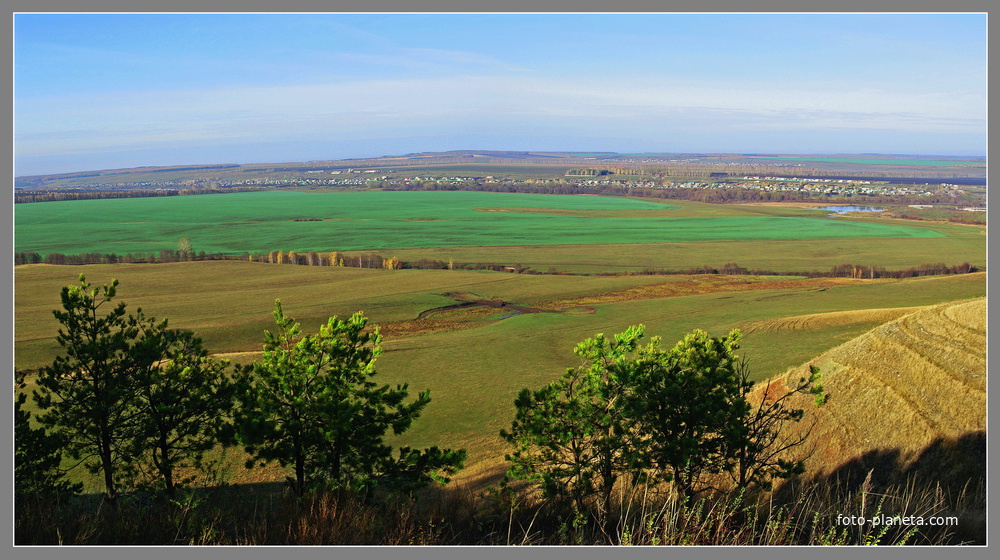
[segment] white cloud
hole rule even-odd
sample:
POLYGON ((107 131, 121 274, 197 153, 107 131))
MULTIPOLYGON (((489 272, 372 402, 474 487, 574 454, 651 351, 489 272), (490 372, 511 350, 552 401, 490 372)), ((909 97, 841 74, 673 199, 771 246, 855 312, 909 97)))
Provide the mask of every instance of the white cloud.
MULTIPOLYGON (((18 100, 15 110, 16 151, 19 157, 187 142, 241 142, 329 138, 337 140, 419 135, 428 131, 458 134, 522 128, 572 132, 586 129, 597 123, 625 134, 631 129, 644 134, 659 126, 705 131, 746 130, 879 130, 903 133, 986 133, 986 95, 973 92, 873 90, 836 84, 821 88, 798 88, 788 84, 764 85, 674 83, 661 79, 598 82, 472 75, 441 78, 354 81, 350 83, 151 92, 102 96, 64 96, 18 100)), ((469 62, 466 53, 413 48, 413 59, 469 62)))

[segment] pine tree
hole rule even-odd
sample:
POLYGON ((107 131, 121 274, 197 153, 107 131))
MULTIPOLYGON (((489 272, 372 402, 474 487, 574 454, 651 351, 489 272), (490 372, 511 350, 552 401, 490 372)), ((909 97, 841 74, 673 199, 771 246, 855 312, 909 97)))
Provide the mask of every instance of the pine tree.
POLYGON ((175 477, 178 468, 184 466, 200 467, 204 454, 216 445, 225 420, 231 413, 235 388, 226 375, 228 362, 210 359, 199 338, 189 331, 174 331, 162 330, 152 339, 155 345, 151 350, 161 359, 152 367, 140 372, 139 405, 142 413, 139 418, 139 430, 132 442, 133 457, 147 457, 162 481, 167 494, 173 498, 179 481, 175 477))
POLYGON ((413 402, 407 403, 408 385, 380 386, 371 379, 376 375, 375 362, 381 351, 379 329, 368 330, 364 314, 356 313, 345 321, 333 316, 316 334, 303 335, 298 323, 284 315, 280 302, 276 300, 274 312, 277 329, 275 333, 265 332, 264 354, 258 362, 241 370, 240 410, 238 414, 239 438, 253 458, 247 466, 259 461, 275 460, 294 471, 288 482, 299 496, 311 487, 326 485, 339 488, 363 489, 377 484, 419 486, 433 480, 447 481, 446 476, 461 468, 466 452, 434 447, 420 451, 402 448, 398 459, 392 459, 392 448, 383 443, 386 435, 403 433, 431 400, 428 392, 421 392, 413 402))
POLYGON ((158 359, 149 349, 146 333, 159 327, 154 320, 145 318, 140 308, 133 314, 126 314, 125 303, 120 303, 104 315, 102 308, 115 298, 118 281, 93 290, 81 274, 80 285, 63 288, 61 296, 63 310, 52 312, 61 325, 56 340, 63 350, 50 366, 42 368, 37 379, 38 389, 33 395, 42 413, 38 418, 40 423, 66 440, 66 452, 73 458, 86 460, 91 471, 103 473, 106 499, 113 504, 117 502, 122 468, 132 465, 126 450, 137 430, 139 411, 137 404, 139 371, 149 369, 158 359))
POLYGON ((585 511, 594 496, 598 498, 597 511, 606 514, 615 482, 635 463, 632 424, 626 406, 628 393, 633 389, 634 363, 631 357, 645 329, 641 325, 633 327, 609 340, 602 334, 581 342, 573 352, 584 361, 579 367, 568 369, 563 377, 536 391, 523 389, 515 401, 516 414, 510 430, 502 430, 500 436, 514 446, 514 451, 505 457, 511 464, 507 477, 538 481, 545 495, 553 498, 569 500, 577 511, 585 511))

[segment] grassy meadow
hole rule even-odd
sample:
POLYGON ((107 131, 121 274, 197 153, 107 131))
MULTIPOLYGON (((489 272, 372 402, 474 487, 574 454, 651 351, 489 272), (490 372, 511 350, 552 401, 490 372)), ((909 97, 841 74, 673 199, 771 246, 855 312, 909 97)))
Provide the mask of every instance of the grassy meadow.
POLYGON ((661 336, 669 345, 697 327, 719 336, 736 327, 746 331, 743 347, 757 380, 782 373, 884 322, 894 308, 912 308, 985 295, 985 274, 892 280, 806 279, 787 277, 640 276, 613 277, 508 274, 499 272, 355 269, 222 261, 148 265, 24 266, 15 268, 15 368, 32 369, 48 363, 58 350, 53 338, 58 327, 50 312, 59 305, 59 290, 83 272, 94 285, 120 279, 119 299, 158 318, 169 317, 171 326, 193 330, 205 339, 208 350, 239 362, 253 361, 263 342, 262 331, 271 327, 274 298, 281 298, 286 314, 299 320, 306 331, 315 331, 327 317, 362 310, 383 328, 385 353, 379 360, 380 377, 387 383, 408 382, 413 392, 430 389, 433 401, 405 437, 407 444, 466 447, 470 454, 466 478, 495 473, 502 468, 502 446, 496 432, 511 423, 514 396, 522 387, 539 387, 579 362, 571 352, 576 343, 601 331, 610 335, 638 322, 647 325, 648 336, 661 336), (425 314, 460 300, 500 300, 541 312, 514 314, 484 313, 480 307, 425 314))

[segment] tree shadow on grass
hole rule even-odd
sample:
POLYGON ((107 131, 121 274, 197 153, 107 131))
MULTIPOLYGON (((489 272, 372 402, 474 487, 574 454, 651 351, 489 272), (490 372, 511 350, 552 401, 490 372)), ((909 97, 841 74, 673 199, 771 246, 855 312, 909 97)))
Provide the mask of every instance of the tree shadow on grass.
POLYGON ((973 431, 956 438, 937 438, 920 452, 904 452, 898 449, 875 449, 853 458, 827 471, 822 471, 804 479, 789 481, 776 488, 775 497, 780 500, 794 500, 796 489, 801 490, 803 485, 815 485, 841 495, 854 494, 858 501, 867 500, 870 513, 882 505, 889 509, 904 505, 919 516, 958 516, 958 524, 948 527, 948 543, 963 543, 986 544, 986 431, 973 431))

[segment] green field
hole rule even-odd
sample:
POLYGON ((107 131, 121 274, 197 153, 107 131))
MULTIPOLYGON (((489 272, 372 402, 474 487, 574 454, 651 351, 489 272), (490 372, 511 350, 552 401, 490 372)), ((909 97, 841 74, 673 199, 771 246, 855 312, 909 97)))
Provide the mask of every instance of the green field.
MULTIPOLYGON (((440 444, 470 449, 470 476, 496 466, 502 453, 497 431, 510 424, 515 394, 523 387, 539 387, 579 362, 571 351, 576 343, 599 332, 614 333, 641 322, 647 325, 649 335, 660 335, 669 345, 696 327, 717 335, 767 320, 817 313, 926 305, 985 295, 985 274, 899 280, 877 280, 636 276, 618 277, 529 276, 494 272, 399 270, 395 271, 276 265, 239 262, 197 262, 153 265, 24 266, 15 268, 15 368, 36 368, 50 362, 58 350, 53 338, 58 327, 50 311, 59 306, 59 288, 73 283, 81 271, 96 285, 120 278, 119 299, 158 318, 169 318, 171 327, 193 330, 205 338, 208 349, 241 362, 253 360, 263 341, 262 331, 273 326, 270 314, 275 297, 281 299, 286 313, 302 322, 305 331, 315 331, 327 317, 361 310, 388 329, 379 368, 384 382, 408 382, 412 390, 430 389, 433 401, 404 440, 413 445, 440 444), (517 315, 468 316, 472 328, 417 333, 390 329, 394 325, 413 325, 419 313, 453 303, 452 291, 528 306, 551 307, 559 311, 517 315), (601 295, 665 287, 681 290, 671 296, 601 301, 601 295), (736 287, 716 289, 714 282, 736 282, 736 287)), ((804 330, 750 332, 742 346, 758 379, 786 371, 876 325, 876 320, 827 324, 804 330)))
POLYGON ((146 254, 176 248, 178 238, 189 237, 196 251, 231 253, 283 251, 380 250, 446 247, 469 247, 760 241, 874 239, 931 241, 948 235, 935 229, 885 221, 828 219, 824 212, 795 209, 762 211, 735 207, 708 210, 629 198, 458 192, 358 192, 314 193, 271 191, 237 194, 73 201, 20 204, 15 207, 15 251, 74 254, 90 252, 146 254))

